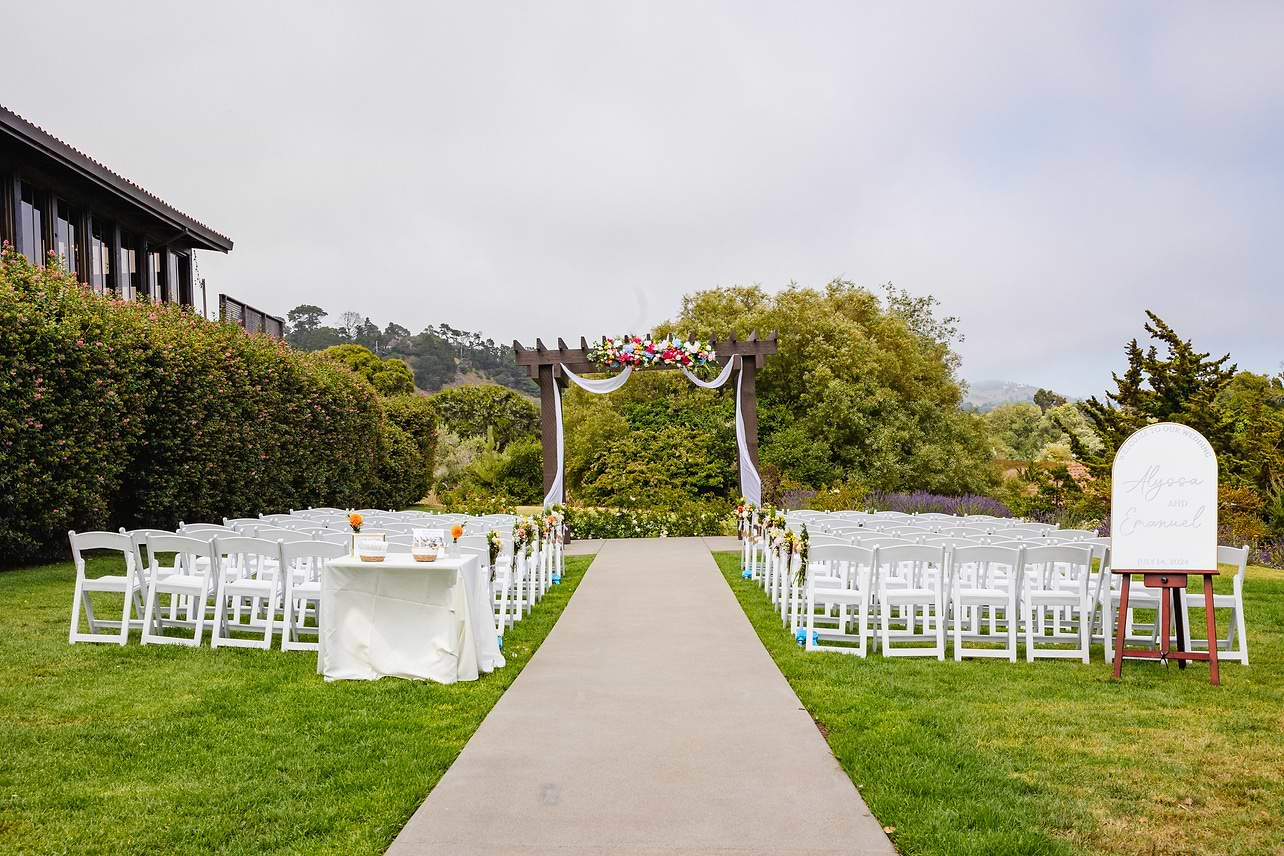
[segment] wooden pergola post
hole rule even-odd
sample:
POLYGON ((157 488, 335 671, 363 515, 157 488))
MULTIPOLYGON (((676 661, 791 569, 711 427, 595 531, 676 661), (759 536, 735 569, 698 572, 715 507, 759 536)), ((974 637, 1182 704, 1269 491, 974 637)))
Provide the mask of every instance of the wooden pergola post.
POLYGON ((558 382, 554 375, 554 365, 539 365, 538 370, 538 383, 540 391, 540 418, 544 492, 546 496, 552 488, 558 475, 557 466, 557 452, 556 441, 557 417, 554 399, 554 384, 558 382))
MULTIPOLYGON (((557 419, 554 397, 554 383, 564 389, 567 382, 561 369, 563 365, 576 374, 602 372, 601 367, 588 360, 589 345, 583 337, 578 348, 571 348, 559 337, 556 348, 549 348, 538 338, 534 348, 527 348, 515 340, 513 346, 517 365, 525 367, 529 376, 537 381, 540 392, 540 416, 544 487, 545 495, 549 492, 558 478, 556 433, 557 419)), ((777 352, 777 336, 774 331, 762 340, 754 332, 745 340, 739 340, 733 335, 722 341, 716 340, 711 342, 720 360, 732 359, 736 354, 742 358, 737 382, 742 382, 740 404, 750 461, 756 469, 758 465, 758 425, 756 405, 756 374, 767 356, 777 352)), ((744 479, 741 473, 741 489, 744 493, 744 479)))

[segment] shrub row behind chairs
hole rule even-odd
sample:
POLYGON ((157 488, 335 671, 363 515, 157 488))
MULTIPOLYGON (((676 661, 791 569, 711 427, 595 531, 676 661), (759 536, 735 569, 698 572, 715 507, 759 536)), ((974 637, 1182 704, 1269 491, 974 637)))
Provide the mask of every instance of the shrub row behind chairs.
MULTIPOLYGON (((1062 530, 1055 526, 1001 518, 854 512, 794 513, 786 521, 795 530, 806 524, 810 537, 808 568, 800 584, 797 557, 787 569, 784 550, 751 542, 745 544, 746 565, 780 610, 781 619, 808 649, 865 655, 876 644, 885 656, 933 656, 944 660, 947 638, 953 639, 954 657, 1004 657, 1015 662, 1018 638, 1024 637, 1026 658, 1069 657, 1088 662, 1091 642, 1101 641, 1107 661, 1113 657, 1112 637, 1119 606, 1119 577, 1110 573, 1110 540, 1087 530, 1062 530)), ((1226 638, 1216 641, 1223 658, 1248 663, 1242 588, 1248 549, 1219 546, 1218 562, 1235 568, 1232 594, 1216 595, 1215 606, 1232 610, 1226 638)), ((1161 592, 1133 588, 1124 633, 1131 644, 1157 644, 1158 622, 1138 622, 1135 610, 1158 610, 1161 592)), ((1189 609, 1202 606, 1202 600, 1188 602, 1182 590, 1183 641, 1188 651, 1207 647, 1209 641, 1190 638, 1189 609)))
MULTIPOLYGON (((69 642, 107 642, 126 645, 130 630, 141 630, 143 643, 200 645, 206 624, 211 626, 211 647, 233 646, 270 648, 279 624, 282 650, 316 650, 316 624, 320 593, 320 571, 325 562, 350 554, 353 534, 348 521, 349 510, 327 508, 224 520, 222 524, 180 524, 177 530, 141 529, 131 531, 68 533, 76 575, 69 642), (126 573, 91 577, 86 573, 85 551, 106 550, 121 554, 126 573), (120 621, 100 619, 94 612, 90 594, 106 592, 124 597, 120 621), (166 626, 191 629, 190 637, 164 635, 166 626), (260 638, 242 640, 231 633, 254 631, 260 638), (175 557, 169 566, 160 561, 167 553, 175 557), (90 632, 80 632, 82 613, 90 632)), ((488 568, 499 635, 519 621, 564 573, 561 538, 533 542, 514 555, 513 515, 470 516, 362 509, 362 534, 384 534, 391 553, 410 553, 413 529, 464 527, 459 545, 460 555, 477 555, 483 568, 488 568), (501 536, 500 555, 491 569, 486 533, 493 529, 501 536)))

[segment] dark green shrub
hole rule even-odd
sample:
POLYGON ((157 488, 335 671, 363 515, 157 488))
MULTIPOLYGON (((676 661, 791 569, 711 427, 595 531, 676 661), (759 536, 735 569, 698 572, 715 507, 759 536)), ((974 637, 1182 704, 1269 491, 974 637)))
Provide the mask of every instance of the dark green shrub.
POLYGON ((492 384, 454 387, 443 390, 431 398, 443 429, 451 431, 462 438, 484 437, 492 430, 495 443, 501 451, 521 436, 538 436, 539 412, 535 404, 523 396, 507 388, 492 384))
POLYGON ((381 395, 389 396, 408 395, 415 393, 414 375, 404 361, 394 358, 382 359, 364 346, 357 344, 341 344, 326 348, 320 352, 323 357, 345 365, 368 380, 381 395))
POLYGON ((427 397, 416 395, 391 397, 384 400, 384 415, 387 420, 407 433, 416 444, 420 452, 426 483, 430 487, 435 462, 437 442, 437 420, 435 408, 427 397))
POLYGON ((370 496, 370 506, 377 508, 398 509, 419 502, 428 492, 428 475, 422 464, 422 454, 417 444, 409 434, 390 422, 384 422, 381 430, 378 468, 376 481, 370 496))
POLYGON ((378 394, 369 384, 344 367, 230 325, 212 323, 176 307, 124 302, 92 294, 60 270, 35 267, 11 250, 0 256, 0 564, 17 564, 66 552, 66 531, 139 526, 172 526, 180 520, 206 520, 317 505, 362 506, 416 492, 409 479, 423 478, 422 447, 408 437, 388 441, 378 394), (405 462, 408 475, 388 470, 390 454, 405 462))

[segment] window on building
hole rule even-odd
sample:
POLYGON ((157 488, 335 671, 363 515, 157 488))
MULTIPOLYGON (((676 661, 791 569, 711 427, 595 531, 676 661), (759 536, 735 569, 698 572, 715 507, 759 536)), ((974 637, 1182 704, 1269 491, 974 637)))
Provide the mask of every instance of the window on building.
POLYGON ((162 302, 163 298, 161 288, 163 274, 160 270, 161 256, 160 252, 151 252, 148 269, 147 295, 152 302, 162 302))
POLYGON ((65 269, 73 275, 77 275, 77 259, 76 236, 79 220, 79 212, 63 199, 58 199, 56 206, 55 231, 54 235, 56 252, 62 258, 65 269))
POLYGON ((115 288, 111 258, 112 235, 115 225, 96 217, 92 219, 90 249, 90 284, 95 292, 102 294, 115 288))
POLYGON ((171 257, 176 268, 176 275, 174 281, 176 288, 171 291, 172 298, 181 304, 187 306, 194 306, 191 281, 191 259, 189 255, 177 253, 173 253, 171 257))
POLYGON ((21 196, 19 210, 18 238, 20 251, 34 264, 45 264, 44 230, 45 206, 41 194, 27 182, 21 182, 21 196))
POLYGON ((179 258, 176 253, 170 252, 168 256, 168 263, 165 283, 167 295, 167 300, 173 302, 179 302, 180 295, 179 290, 179 281, 178 266, 179 258))
POLYGON ((120 250, 119 265, 117 269, 117 285, 120 290, 121 297, 126 300, 132 300, 137 299, 141 286, 135 239, 132 235, 122 230, 120 234, 120 250))

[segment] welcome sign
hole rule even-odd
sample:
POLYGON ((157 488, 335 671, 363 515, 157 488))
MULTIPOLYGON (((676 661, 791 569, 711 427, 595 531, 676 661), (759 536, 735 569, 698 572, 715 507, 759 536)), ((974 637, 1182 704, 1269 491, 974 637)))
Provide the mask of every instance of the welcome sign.
POLYGON ((1214 449, 1199 432, 1177 423, 1160 423, 1138 430, 1118 449, 1112 471, 1112 566, 1119 570, 1216 570, 1218 466, 1214 449))

